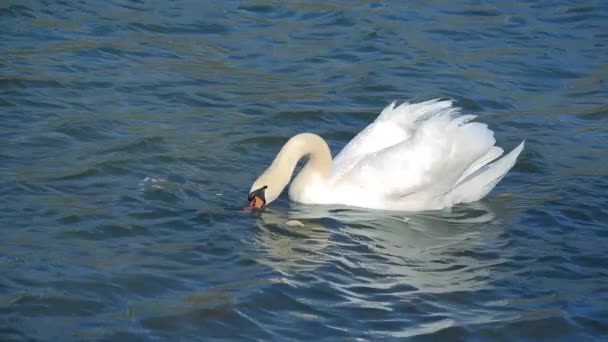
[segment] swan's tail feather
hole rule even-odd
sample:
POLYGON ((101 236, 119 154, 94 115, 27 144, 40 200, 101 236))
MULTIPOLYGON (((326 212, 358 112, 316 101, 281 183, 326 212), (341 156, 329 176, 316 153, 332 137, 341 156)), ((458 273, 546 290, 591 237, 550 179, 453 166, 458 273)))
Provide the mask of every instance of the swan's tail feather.
POLYGON ((493 146, 486 154, 474 162, 462 175, 458 180, 455 187, 462 183, 466 182, 468 180, 473 176, 475 172, 479 170, 502 155, 505 151, 503 149, 497 146, 493 146))
POLYGON ((466 172, 468 175, 461 177, 455 188, 446 196, 454 203, 464 203, 476 201, 486 196, 514 165, 518 157, 524 148, 525 141, 522 141, 519 145, 506 155, 490 164, 481 164, 481 162, 489 162, 497 157, 492 158, 497 151, 493 150, 480 159, 471 167, 466 172), (477 167, 476 171, 471 169, 477 167))

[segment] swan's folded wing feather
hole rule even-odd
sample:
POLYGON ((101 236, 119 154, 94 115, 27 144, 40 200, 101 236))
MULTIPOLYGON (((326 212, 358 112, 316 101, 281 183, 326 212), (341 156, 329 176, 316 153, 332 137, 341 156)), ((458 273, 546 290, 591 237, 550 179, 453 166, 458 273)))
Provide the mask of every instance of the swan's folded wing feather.
POLYGON ((374 122, 357 135, 334 159, 333 163, 334 169, 334 178, 338 179, 346 173, 355 165, 366 156, 401 142, 409 138, 406 132, 397 125, 390 122, 374 122))
POLYGON ((392 146, 376 153, 368 155, 357 163, 341 180, 345 183, 356 184, 366 192, 378 194, 395 199, 399 197, 408 195, 428 188, 435 179, 435 170, 439 170, 443 162, 441 157, 450 151, 442 144, 422 144, 411 141, 407 141, 400 144, 392 146))
POLYGON ((351 140, 334 159, 334 179, 338 180, 364 158, 378 152, 401 143, 411 138, 417 127, 426 120, 434 116, 441 115, 449 115, 456 112, 458 108, 452 107, 451 100, 444 100, 437 99, 414 104, 404 103, 398 106, 394 102, 384 108, 376 120, 369 125, 351 140))

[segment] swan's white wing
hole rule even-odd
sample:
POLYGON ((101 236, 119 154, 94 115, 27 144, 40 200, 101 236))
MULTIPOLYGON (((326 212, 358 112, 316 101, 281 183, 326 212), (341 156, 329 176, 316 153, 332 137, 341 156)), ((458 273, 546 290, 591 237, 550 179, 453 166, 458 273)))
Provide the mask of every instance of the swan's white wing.
POLYGON ((477 167, 476 161, 488 160, 499 151, 491 151, 495 142, 492 131, 484 124, 475 122, 468 123, 474 116, 456 116, 456 111, 443 111, 420 123, 413 138, 363 157, 339 181, 344 185, 357 186, 365 193, 381 195, 392 202, 406 200, 408 196, 418 201, 431 201, 440 198, 454 187, 467 170, 477 167))
POLYGON ((452 106, 452 101, 436 99, 434 100, 412 104, 408 103, 404 103, 398 106, 394 102, 385 108, 380 114, 375 121, 368 126, 350 141, 334 159, 334 179, 338 180, 351 169, 355 165, 365 157, 372 154, 403 142, 411 138, 416 129, 424 120, 434 116, 454 113, 458 110, 452 106))

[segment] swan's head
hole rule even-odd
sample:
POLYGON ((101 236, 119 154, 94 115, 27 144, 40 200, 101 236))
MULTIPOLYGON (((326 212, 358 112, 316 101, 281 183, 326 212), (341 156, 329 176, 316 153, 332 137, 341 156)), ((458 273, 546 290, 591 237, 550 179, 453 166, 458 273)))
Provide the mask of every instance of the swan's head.
POLYGON ((263 208, 266 204, 266 196, 265 192, 268 187, 266 186, 262 186, 262 187, 255 190, 253 186, 248 196, 249 206, 251 208, 263 208))
POLYGON ((302 133, 291 138, 281 149, 271 164, 258 178, 253 184, 250 190, 248 198, 250 207, 255 208, 261 208, 278 198, 282 191, 286 188, 290 181, 297 163, 303 156, 310 156, 310 161, 303 169, 309 168, 314 171, 320 169, 325 172, 331 174, 331 155, 328 146, 319 136, 309 133, 302 133))
POLYGON ((276 200, 287 185, 290 179, 290 175, 285 172, 282 165, 278 163, 273 163, 253 184, 248 195, 249 207, 254 208, 262 208, 273 201, 276 200))

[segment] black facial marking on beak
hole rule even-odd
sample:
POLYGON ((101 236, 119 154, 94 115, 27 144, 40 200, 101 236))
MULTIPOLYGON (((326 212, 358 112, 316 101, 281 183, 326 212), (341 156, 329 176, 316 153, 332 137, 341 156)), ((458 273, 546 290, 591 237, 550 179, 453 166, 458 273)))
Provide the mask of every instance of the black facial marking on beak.
POLYGON ((264 186, 260 188, 249 193, 248 198, 249 201, 253 200, 254 196, 256 196, 265 201, 265 190, 267 187, 268 186, 264 186))

